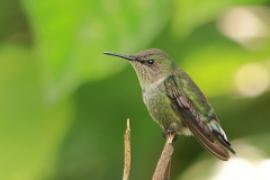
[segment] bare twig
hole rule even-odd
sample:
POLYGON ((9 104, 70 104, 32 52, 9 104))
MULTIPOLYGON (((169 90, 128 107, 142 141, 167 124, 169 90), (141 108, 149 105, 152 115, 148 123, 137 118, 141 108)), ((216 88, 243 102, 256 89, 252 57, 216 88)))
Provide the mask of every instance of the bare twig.
POLYGON ((123 176, 123 180, 128 180, 129 178, 131 166, 131 151, 130 134, 130 130, 131 132, 130 125, 130 121, 131 120, 127 119, 127 125, 126 130, 124 136, 124 165, 123 176))
POLYGON ((171 159, 170 159, 166 172, 165 176, 165 180, 169 180, 170 179, 171 171, 171 159))
POLYGON ((175 136, 174 134, 169 134, 166 138, 166 142, 163 148, 163 150, 161 154, 160 158, 157 164, 155 171, 153 175, 152 180, 168 180, 170 176, 170 167, 171 159, 173 152, 174 149, 172 143, 175 136))

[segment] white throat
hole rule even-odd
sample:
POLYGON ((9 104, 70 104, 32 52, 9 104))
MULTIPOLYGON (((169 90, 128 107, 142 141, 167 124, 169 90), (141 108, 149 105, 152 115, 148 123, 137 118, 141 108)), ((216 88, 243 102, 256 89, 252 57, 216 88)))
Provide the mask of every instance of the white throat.
MULTIPOLYGON (((161 77, 154 82, 150 84, 146 87, 144 88, 147 88, 147 91, 151 91, 151 90, 155 89, 161 84, 169 77, 167 76, 163 76, 161 77)), ((146 89, 143 89, 144 92, 146 89)))

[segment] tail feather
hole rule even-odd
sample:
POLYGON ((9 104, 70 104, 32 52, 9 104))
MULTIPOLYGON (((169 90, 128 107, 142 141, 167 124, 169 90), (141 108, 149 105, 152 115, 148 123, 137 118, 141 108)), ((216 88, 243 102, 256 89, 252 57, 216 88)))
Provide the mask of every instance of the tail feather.
POLYGON ((207 150, 212 154, 221 160, 226 161, 230 158, 228 157, 230 157, 228 152, 226 146, 225 146, 221 143, 217 139, 211 140, 207 137, 201 133, 193 127, 191 126, 190 128, 194 135, 194 136, 199 143, 207 150))

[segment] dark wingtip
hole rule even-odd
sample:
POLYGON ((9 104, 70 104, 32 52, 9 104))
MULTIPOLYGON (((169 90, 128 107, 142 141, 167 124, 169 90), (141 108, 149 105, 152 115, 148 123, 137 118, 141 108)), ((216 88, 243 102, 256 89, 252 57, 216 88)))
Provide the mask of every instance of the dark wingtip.
POLYGON ((213 132, 217 138, 220 143, 225 147, 227 147, 225 148, 231 152, 231 153, 235 155, 236 154, 235 150, 231 147, 231 143, 225 138, 224 137, 223 135, 218 132, 214 130, 213 132))
POLYGON ((230 146, 227 147, 230 152, 235 155, 236 155, 236 151, 230 146))

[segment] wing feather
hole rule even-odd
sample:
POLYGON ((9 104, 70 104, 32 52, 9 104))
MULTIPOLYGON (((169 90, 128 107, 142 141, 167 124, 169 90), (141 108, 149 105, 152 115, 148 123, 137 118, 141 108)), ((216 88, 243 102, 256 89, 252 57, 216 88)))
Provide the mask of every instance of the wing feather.
POLYGON ((225 133, 223 134, 223 130, 219 126, 218 121, 214 112, 203 94, 196 85, 186 73, 183 72, 169 77, 165 82, 165 86, 168 97, 171 98, 172 106, 176 113, 183 119, 184 123, 190 130, 193 134, 199 143, 211 153, 217 157, 222 160, 229 160, 229 154, 227 150, 229 150, 234 153, 233 149, 231 148, 230 144, 227 139, 225 133), (220 133, 219 130, 214 131, 208 123, 215 120, 215 124, 222 130, 220 133))

